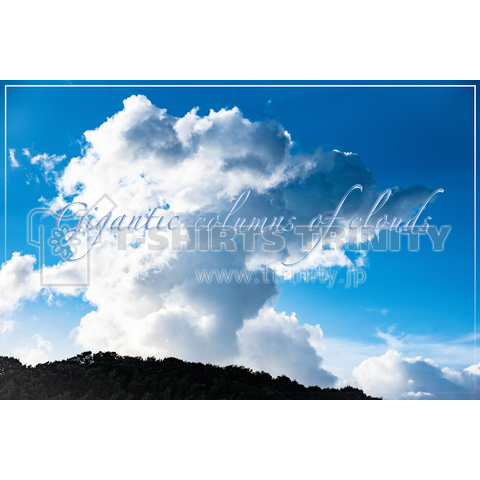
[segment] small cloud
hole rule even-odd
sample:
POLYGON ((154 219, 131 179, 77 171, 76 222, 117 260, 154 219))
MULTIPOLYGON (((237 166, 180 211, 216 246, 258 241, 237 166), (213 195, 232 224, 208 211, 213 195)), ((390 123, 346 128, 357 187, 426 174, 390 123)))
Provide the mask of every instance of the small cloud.
POLYGON ((4 321, 0 321, 0 335, 2 335, 10 332, 14 330, 15 326, 15 322, 11 320, 2 320, 4 321))
POLYGON ((401 350, 403 346, 402 339, 402 335, 395 337, 392 333, 395 329, 395 325, 389 327, 387 332, 382 332, 378 327, 375 336, 385 341, 388 346, 392 349, 401 350))
POLYGON ((355 266, 358 268, 364 267, 368 266, 367 252, 363 250, 362 249, 359 253, 358 251, 358 256, 355 261, 355 266))
POLYGON ((480 363, 476 365, 473 365, 464 369, 464 372, 468 372, 472 374, 473 375, 480 376, 480 363))
POLYGON ((478 365, 472 365, 462 371, 452 370, 448 368, 441 368, 429 358, 425 359, 421 356, 413 358, 403 357, 402 353, 391 348, 383 355, 369 358, 353 369, 354 384, 370 395, 381 396, 386 399, 479 399, 479 394, 475 389, 476 370, 478 372, 478 365))
POLYGON ((433 393, 418 391, 420 392, 416 392, 410 391, 411 392, 404 393, 403 396, 408 399, 416 399, 433 398, 436 396, 432 394, 433 393))
POLYGON ((371 308, 367 308, 366 311, 371 312, 373 312, 381 314, 381 315, 386 316, 389 310, 385 308, 381 309, 371 308))
POLYGON ((28 148, 23 148, 22 150, 22 154, 30 158, 31 156, 31 155, 28 148))
POLYGON ((50 341, 44 340, 40 334, 36 334, 33 338, 36 340, 34 345, 29 344, 23 348, 15 349, 13 352, 15 356, 18 356, 21 361, 24 365, 30 365, 34 366, 40 363, 44 363, 50 360, 47 352, 52 352, 52 345, 50 341))
POLYGON ((10 163, 11 167, 15 168, 19 167, 19 164, 15 157, 15 149, 9 149, 9 155, 10 163))
POLYGON ((34 156, 36 157, 31 158, 31 164, 40 164, 41 168, 47 173, 51 172, 55 168, 56 164, 57 164, 66 158, 66 155, 60 155, 62 156, 54 155, 50 155, 46 153, 39 155, 34 156))
POLYGON ((27 185, 29 185, 34 182, 38 184, 40 181, 37 175, 32 173, 30 173, 26 176, 27 180, 26 181, 27 185))
POLYGON ((343 152, 337 149, 333 149, 334 152, 342 154, 346 156, 354 155, 358 155, 356 153, 350 152, 343 152))

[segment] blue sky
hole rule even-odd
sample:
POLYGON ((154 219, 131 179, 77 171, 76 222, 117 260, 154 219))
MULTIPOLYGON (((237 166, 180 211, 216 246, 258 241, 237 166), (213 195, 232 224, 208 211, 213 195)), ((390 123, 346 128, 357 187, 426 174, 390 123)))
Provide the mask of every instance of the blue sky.
MULTIPOLYGON (((325 285, 285 282, 278 285, 280 293, 274 307, 276 312, 296 313, 299 325, 320 325, 326 342, 331 338, 346 345, 371 345, 373 350, 386 344, 379 332, 409 339, 409 345, 419 342, 417 355, 429 356, 442 367, 462 369, 474 364, 473 334, 474 318, 473 264, 474 144, 474 93, 472 87, 340 87, 225 87, 221 88, 117 87, 28 87, 7 89, 7 152, 14 148, 19 167, 12 168, 7 158, 7 251, 4 259, 4 242, 1 246, 2 261, 9 260, 15 251, 38 256, 37 248, 26 243, 26 217, 32 209, 41 206, 40 197, 50 201, 58 195, 52 172, 47 179, 39 163, 33 165, 21 151, 27 147, 32 157, 46 153, 65 157, 53 170, 60 176, 73 157, 81 156, 86 143, 84 132, 95 129, 124 108, 123 101, 132 95, 144 95, 154 106, 167 109, 169 115, 180 118, 197 106, 199 117, 207 116, 211 110, 238 108, 243 117, 255 123, 273 119, 289 133, 293 142, 292 155, 313 154, 318 147, 357 154, 372 173, 379 191, 398 186, 404 188, 417 184, 446 190, 424 212, 435 226, 450 225, 452 229, 442 252, 433 252, 428 238, 422 238, 420 252, 409 252, 404 243, 400 252, 368 252, 367 281, 354 290, 338 283, 328 290, 325 285), (464 352, 448 364, 442 363, 441 345, 451 345, 452 340, 460 342, 464 352), (433 357, 438 347, 438 358, 433 357)), ((83 298, 57 295, 49 305, 40 294, 34 301, 26 300, 7 319, 15 321, 16 329, 0 337, 0 354, 11 354, 24 348, 37 333, 52 343, 49 358, 64 358, 84 350, 70 333, 95 306, 83 298)), ((58 260, 49 254, 46 264, 54 265, 58 260)), ((327 346, 325 361, 331 368, 334 356, 329 359, 327 346)))

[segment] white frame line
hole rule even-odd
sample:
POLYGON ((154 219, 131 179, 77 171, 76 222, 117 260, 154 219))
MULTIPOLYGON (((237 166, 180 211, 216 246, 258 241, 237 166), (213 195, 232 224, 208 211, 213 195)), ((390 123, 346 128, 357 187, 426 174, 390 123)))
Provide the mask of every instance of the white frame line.
MULTIPOLYGON (((478 364, 477 363, 477 344, 476 313, 477 309, 476 300, 476 293, 477 289, 476 285, 477 281, 476 276, 476 268, 477 270, 476 259, 476 84, 474 87, 474 365, 478 364)), ((476 393, 476 389, 477 381, 476 375, 474 375, 474 393, 476 393)))
MULTIPOLYGON (((301 84, 289 85, 278 84, 274 85, 267 84, 253 85, 238 84, 226 85, 222 85, 208 84, 204 85, 190 84, 181 85, 177 84, 153 85, 124 85, 120 84, 94 85, 67 85, 63 84, 57 85, 9 85, 5 84, 5 154, 5 240, 5 263, 7 260, 7 161, 7 87, 27 88, 36 87, 65 87, 96 88, 100 87, 135 88, 169 87, 182 88, 197 88, 201 87, 216 88, 254 88, 267 88, 265 87, 274 88, 285 87, 294 88, 304 87, 313 88, 340 88, 365 87, 370 88, 377 87, 396 88, 415 87, 450 87, 448 88, 457 87, 461 88, 468 87, 473 87, 474 91, 474 365, 477 364, 476 352, 477 348, 476 343, 477 338, 476 331, 476 225, 476 85, 415 85, 411 84, 403 85, 377 85, 373 84, 363 85, 354 84, 350 85, 346 84, 334 85, 305 85, 301 84)), ((474 391, 476 394, 476 376, 474 376, 474 391)))

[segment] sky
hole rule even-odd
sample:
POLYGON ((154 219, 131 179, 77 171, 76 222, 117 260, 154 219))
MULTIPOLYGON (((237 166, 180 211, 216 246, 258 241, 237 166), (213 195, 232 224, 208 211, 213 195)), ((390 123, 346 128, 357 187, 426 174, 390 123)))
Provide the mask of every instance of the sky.
MULTIPOLYGON (((116 350, 119 354, 173 356, 192 361, 243 365, 277 375, 286 374, 304 384, 326 386, 356 385, 370 394, 395 399, 479 398, 473 387, 480 370, 474 344, 474 88, 450 85, 443 87, 268 86, 186 87, 103 86, 7 87, 5 163, 6 207, 2 209, 2 226, 6 222, 6 235, 1 237, 3 298, 0 325, 0 355, 12 355, 30 364, 70 357, 85 350, 116 350), (338 275, 330 289, 328 283, 293 281, 286 276, 278 284, 264 282, 261 272, 300 259, 299 238, 289 235, 286 250, 265 254, 257 244, 254 252, 193 252, 155 251, 130 243, 126 251, 117 251, 114 236, 107 236, 90 254, 90 285, 86 287, 41 287, 39 247, 27 243, 27 217, 34 208, 51 208, 57 211, 74 199, 92 205, 105 193, 117 203, 119 212, 137 216, 158 205, 170 204, 166 217, 177 215, 189 224, 200 215, 224 217, 236 197, 247 187, 252 191, 241 212, 247 217, 295 216, 299 226, 319 214, 330 215, 345 193, 355 184, 363 184, 363 192, 354 191, 345 203, 345 217, 364 216, 380 194, 389 188, 394 192, 382 212, 407 218, 415 213, 431 192, 443 188, 420 216, 419 226, 428 214, 431 226, 452 226, 442 251, 433 251, 430 239, 422 234, 419 251, 408 251, 406 237, 399 252, 349 252, 317 250, 303 266, 311 271, 321 266, 338 275), (198 283, 195 269, 249 269, 258 283, 240 284, 198 283), (366 280, 355 288, 347 288, 340 280, 361 270, 366 280)), ((58 282, 83 281, 87 261, 65 263, 45 248, 45 273, 58 282)), ((41 226, 51 232, 54 218, 39 213, 32 224, 35 239, 41 226)))

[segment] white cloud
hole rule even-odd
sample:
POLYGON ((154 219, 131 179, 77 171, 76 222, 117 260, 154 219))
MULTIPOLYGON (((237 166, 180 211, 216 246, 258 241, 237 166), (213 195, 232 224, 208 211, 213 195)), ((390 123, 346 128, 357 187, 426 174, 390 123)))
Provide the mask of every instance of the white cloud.
POLYGON ((22 154, 27 157, 30 158, 31 156, 30 152, 28 148, 23 148, 22 150, 22 154))
POLYGON ((464 336, 451 338, 447 341, 434 335, 419 335, 400 333, 395 335, 396 326, 391 326, 387 332, 383 332, 377 328, 376 336, 384 341, 389 349, 400 350, 410 357, 416 357, 420 353, 425 359, 434 358, 436 363, 441 364, 445 364, 459 368, 463 365, 467 365, 472 362, 474 354, 473 343, 474 338, 472 334, 464 336))
POLYGON ((399 388, 401 395, 403 386, 409 379, 401 367, 403 366, 400 353, 394 350, 389 350, 386 354, 380 357, 373 357, 366 360, 353 370, 353 375, 357 383, 369 394, 376 395, 380 394, 387 398, 398 395, 399 388))
POLYGON ((322 348, 323 336, 320 326, 299 325, 294 313, 289 316, 284 313, 276 313, 273 308, 267 308, 262 310, 256 318, 246 321, 243 327, 237 333, 238 340, 240 345, 239 354, 234 363, 246 365, 254 369, 266 371, 274 376, 285 375, 305 385, 333 386, 337 377, 320 367, 321 359, 316 352, 322 348))
MULTIPOLYGON (((49 203, 57 211, 65 205, 67 196, 92 205, 106 193, 118 204, 116 213, 137 216, 167 201, 171 206, 167 219, 177 215, 189 225, 201 214, 210 219, 216 215, 225 216, 234 199, 245 187, 252 190, 250 198, 237 214, 249 220, 253 217, 297 217, 296 225, 307 225, 315 215, 330 215, 347 190, 357 182, 365 188, 345 204, 341 215, 346 219, 362 214, 370 209, 379 193, 372 174, 357 155, 318 149, 311 154, 291 155, 292 140, 288 132, 275 121, 250 121, 236 108, 222 110, 200 117, 196 108, 180 118, 172 116, 140 95, 125 99, 123 109, 96 129, 85 133, 87 144, 81 156, 71 159, 61 174, 54 170, 64 156, 43 154, 31 158, 31 164, 39 163, 46 173, 53 172, 58 195, 49 203)), ((131 243, 124 251, 117 251, 115 237, 107 232, 91 254, 90 286, 85 288, 50 288, 45 292, 49 301, 59 294, 80 295, 96 309, 83 317, 72 335, 81 348, 95 350, 115 350, 121 354, 168 356, 224 364, 236 361, 277 374, 285 373, 306 383, 332 384, 334 376, 322 368, 323 334, 319 326, 300 326, 295 317, 271 309, 279 293, 274 283, 264 283, 260 271, 254 273, 249 283, 198 283, 194 270, 211 269, 256 269, 263 265, 272 268, 282 260, 296 260, 302 256, 299 236, 292 235, 286 248, 269 256, 258 246, 250 253, 239 248, 234 252, 150 251, 145 244, 136 249, 131 243)), ((34 300, 41 289, 33 271, 34 256, 17 254, 1 268, 12 294, 2 303, 5 310, 13 310, 25 299, 34 300)), ((317 266, 353 268, 366 265, 366 253, 359 253, 355 264, 341 250, 318 250, 300 268, 313 268, 317 266)), ((84 264, 65 263, 45 268, 44 273, 64 283, 83 279, 84 264)), ((397 190, 403 212, 408 212, 424 199, 425 190, 397 190)))
POLYGON ((50 341, 44 340, 40 334, 37 334, 32 337, 35 341, 33 345, 29 344, 24 347, 18 348, 13 350, 13 354, 20 359, 21 362, 25 365, 30 365, 34 366, 40 363, 44 363, 49 361, 49 354, 52 350, 52 345, 50 341))
POLYGON ((430 359, 424 359, 420 356, 413 358, 403 357, 401 352, 394 350, 388 350, 385 354, 378 357, 372 357, 364 361, 353 370, 353 376, 357 385, 370 395, 381 396, 387 399, 480 399, 480 392, 475 393, 474 382, 480 365, 473 365, 461 371, 453 371, 449 369, 442 369, 430 359))
POLYGON ((45 154, 36 155, 30 159, 31 164, 39 164, 46 174, 47 174, 55 169, 56 165, 66 158, 66 155, 56 156, 58 155, 51 155, 44 153, 45 154))
POLYGON ((29 185, 34 182, 38 184, 40 181, 37 175, 30 172, 31 173, 28 173, 26 177, 27 178, 26 182, 28 186, 29 185))
POLYGON ((338 385, 342 386, 352 384, 352 370, 363 361, 375 355, 380 355, 385 353, 385 347, 381 344, 368 343, 356 340, 341 338, 337 338, 326 335, 324 339, 324 349, 322 350, 323 364, 324 368, 331 372, 339 378, 338 385))
POLYGON ((480 363, 477 365, 473 365, 469 367, 466 368, 465 371, 477 376, 480 376, 480 363))
MULTIPOLYGON (((183 118, 171 117, 165 110, 155 107, 143 96, 132 96, 124 101, 124 109, 95 130, 84 133, 89 145, 84 156, 72 159, 57 182, 57 186, 62 196, 77 195, 77 199, 91 204, 107 192, 127 213, 136 214, 166 198, 177 214, 184 214, 226 205, 231 199, 247 186, 263 192, 282 179, 283 168, 290 143, 289 137, 279 125, 245 120, 238 109, 211 111, 207 117, 199 118, 194 109, 183 118)), ((63 200, 60 196, 55 205, 63 204, 63 200)))
POLYGON ((396 336, 391 333, 395 330, 395 326, 391 326, 388 330, 388 332, 382 332, 380 329, 376 328, 376 337, 380 338, 385 341, 389 348, 394 349, 401 349, 404 344, 402 337, 404 337, 404 333, 399 336, 396 336))
POLYGON ((11 259, 7 262, 2 264, 0 271, 0 284, 2 287, 2 296, 0 302, 0 312, 10 312, 16 309, 23 300, 34 300, 40 291, 40 279, 38 273, 34 273, 34 265, 37 259, 32 255, 22 255, 18 252, 14 252, 11 259))
POLYGON ((9 149, 9 155, 10 163, 11 167, 15 168, 19 167, 19 164, 15 157, 15 149, 9 149))
POLYGON ((10 332, 14 330, 15 328, 15 322, 11 320, 1 320, 0 318, 0 335, 2 335, 10 332))
POLYGON ((435 397, 433 394, 426 392, 415 392, 411 391, 404 394, 404 397, 408 399, 417 399, 415 400, 424 399, 431 399, 435 397))
POLYGON ((367 252, 365 251, 360 251, 358 254, 358 256, 355 261, 355 266, 358 268, 367 267, 368 265, 367 252))
MULTIPOLYGON (((49 305, 54 304, 54 294, 78 296, 83 291, 81 287, 43 287, 41 282, 40 271, 33 268, 36 262, 35 256, 29 254, 23 255, 19 252, 14 252, 11 259, 1 265, 0 271, 0 285, 2 288, 2 294, 0 298, 0 312, 5 313, 14 311, 18 308, 26 301, 35 301, 41 292, 45 301, 49 305)), ((85 269, 71 263, 59 263, 59 264, 44 268, 43 272, 46 279, 46 283, 57 284, 82 284, 85 280, 85 269)))
POLYGON ((334 149, 333 151, 338 153, 342 153, 347 156, 352 155, 358 155, 352 152, 342 152, 339 150, 338 149, 334 149))
POLYGON ((375 336, 385 341, 386 345, 375 343, 371 344, 327 337, 324 340, 325 348, 321 353, 324 359, 323 367, 338 377, 337 388, 352 385, 362 389, 370 395, 395 400, 479 399, 479 394, 475 395, 474 377, 480 370, 480 365, 463 368, 465 364, 472 361, 473 353, 471 346, 473 338, 469 336, 453 339, 443 343, 434 337, 424 337, 402 334, 394 337, 395 327, 391 327, 387 333, 383 333, 378 330, 375 336), (449 364, 451 367, 441 367, 449 364), (420 351, 423 356, 417 355, 420 351))

